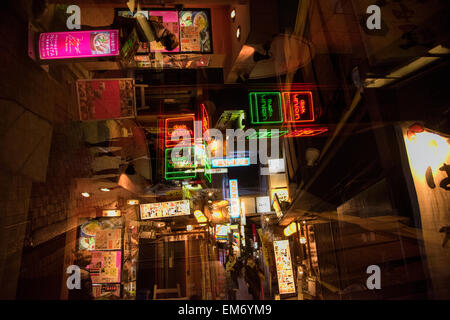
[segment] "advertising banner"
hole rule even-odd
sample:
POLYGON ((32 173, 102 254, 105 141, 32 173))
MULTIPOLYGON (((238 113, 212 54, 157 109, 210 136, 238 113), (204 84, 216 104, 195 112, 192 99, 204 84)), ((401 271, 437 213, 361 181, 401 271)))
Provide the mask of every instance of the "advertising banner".
POLYGON ((291 260, 289 245, 289 240, 279 240, 273 242, 274 246, 274 251, 276 267, 278 279, 279 293, 282 294, 292 294, 296 292, 291 260))
POLYGON ((121 79, 86 79, 77 81, 77 90, 80 120, 99 120, 123 118, 130 118, 135 117, 136 113, 135 104, 135 88, 134 79, 127 78, 121 79))
POLYGON ((40 59, 45 60, 57 59, 80 58, 98 57, 107 56, 115 56, 119 55, 119 30, 93 30, 89 31, 80 31, 60 32, 40 33, 38 44, 39 50, 39 55, 40 59))
POLYGON ((175 216, 190 215, 190 205, 189 200, 181 200, 177 201, 173 201, 157 203, 149 203, 140 205, 140 215, 142 220, 145 220, 157 218, 173 217, 175 216))

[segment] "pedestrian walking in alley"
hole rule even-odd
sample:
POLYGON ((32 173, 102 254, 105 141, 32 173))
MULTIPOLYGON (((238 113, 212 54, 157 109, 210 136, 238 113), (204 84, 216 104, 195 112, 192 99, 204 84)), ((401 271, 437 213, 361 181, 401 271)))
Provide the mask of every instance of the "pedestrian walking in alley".
POLYGON ((227 287, 228 299, 232 300, 236 300, 236 292, 238 288, 237 277, 237 273, 235 267, 237 267, 236 260, 233 254, 229 254, 226 264, 226 271, 227 287))
POLYGON ((249 285, 246 280, 245 268, 246 267, 240 264, 239 263, 237 271, 237 284, 238 286, 236 292, 236 300, 252 300, 253 296, 249 293, 249 285))
POLYGON ((259 300, 260 296, 261 284, 264 279, 264 274, 262 270, 257 266, 253 257, 249 256, 247 259, 247 262, 245 268, 246 283, 247 282, 249 289, 249 291, 254 299, 252 300, 259 300))

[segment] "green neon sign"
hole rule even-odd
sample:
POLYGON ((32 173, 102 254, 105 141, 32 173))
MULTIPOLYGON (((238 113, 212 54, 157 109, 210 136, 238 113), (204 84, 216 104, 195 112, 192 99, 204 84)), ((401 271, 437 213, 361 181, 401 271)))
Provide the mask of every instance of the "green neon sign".
POLYGON ((247 135, 247 139, 258 139, 275 138, 280 137, 288 133, 290 131, 288 130, 278 130, 278 133, 274 132, 272 132, 272 130, 263 131, 259 130, 261 131, 256 131, 248 136, 247 135))
POLYGON ((282 109, 281 96, 280 92, 250 92, 249 95, 250 112, 251 120, 252 124, 278 124, 283 123, 283 113, 282 109))
POLYGON ((177 148, 167 148, 165 151, 165 180, 176 180, 194 178, 197 176, 196 167, 194 159, 194 147, 181 147, 177 148))

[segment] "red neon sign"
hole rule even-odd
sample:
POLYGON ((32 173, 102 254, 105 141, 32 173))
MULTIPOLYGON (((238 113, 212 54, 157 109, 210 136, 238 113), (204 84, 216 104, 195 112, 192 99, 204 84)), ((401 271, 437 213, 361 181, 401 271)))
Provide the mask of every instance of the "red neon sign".
POLYGON ((297 92, 283 92, 282 97, 284 113, 285 123, 295 123, 314 122, 315 119, 313 105, 312 92, 308 91, 301 91, 297 92))
POLYGON ((294 130, 283 136, 286 138, 297 137, 307 137, 316 136, 328 131, 328 128, 324 127, 320 127, 316 128, 303 128, 294 130))
POLYGON ((165 134, 166 147, 172 147, 178 145, 183 140, 181 139, 173 141, 171 140, 172 134, 175 130, 184 130, 189 133, 190 137, 188 145, 192 145, 194 141, 194 123, 195 119, 194 116, 186 116, 188 117, 166 118, 165 121, 165 128, 166 136, 165 134))
POLYGON ((209 128, 209 116, 207 112, 206 108, 204 104, 201 104, 201 111, 202 129, 202 133, 204 134, 209 128))

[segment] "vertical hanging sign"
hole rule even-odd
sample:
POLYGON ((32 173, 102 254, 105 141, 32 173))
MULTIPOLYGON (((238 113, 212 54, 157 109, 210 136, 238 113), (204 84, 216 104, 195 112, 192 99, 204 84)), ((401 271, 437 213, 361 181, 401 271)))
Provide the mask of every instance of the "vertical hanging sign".
POLYGON ((230 195, 230 214, 231 218, 239 218, 240 216, 240 207, 238 191, 238 183, 237 179, 230 179, 229 181, 230 195))

